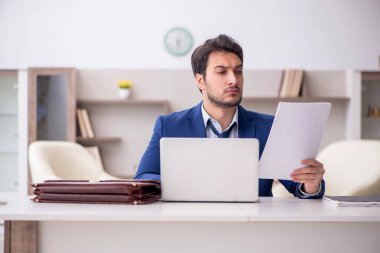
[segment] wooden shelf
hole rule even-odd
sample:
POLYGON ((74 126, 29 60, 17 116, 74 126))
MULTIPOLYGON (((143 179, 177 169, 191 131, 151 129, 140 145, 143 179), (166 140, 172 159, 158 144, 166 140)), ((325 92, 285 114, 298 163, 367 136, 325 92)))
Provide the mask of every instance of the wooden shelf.
POLYGON ((380 116, 370 116, 372 117, 367 116, 363 116, 362 119, 363 120, 371 121, 369 120, 374 121, 380 121, 380 116))
POLYGON ((362 80, 365 81, 380 81, 380 71, 366 71, 362 72, 362 80))
POLYGON ((326 101, 331 102, 348 102, 350 98, 346 97, 303 97, 291 98, 271 97, 243 97, 243 102, 322 102, 326 101))
POLYGON ((167 100, 133 100, 113 99, 80 99, 76 101, 79 106, 94 105, 124 105, 129 106, 127 105, 134 106, 163 106, 165 110, 166 114, 170 112, 170 108, 169 101, 167 100))
POLYGON ((76 140, 78 143, 85 144, 90 144, 107 143, 114 143, 122 141, 120 137, 101 137, 89 138, 77 137, 76 140))

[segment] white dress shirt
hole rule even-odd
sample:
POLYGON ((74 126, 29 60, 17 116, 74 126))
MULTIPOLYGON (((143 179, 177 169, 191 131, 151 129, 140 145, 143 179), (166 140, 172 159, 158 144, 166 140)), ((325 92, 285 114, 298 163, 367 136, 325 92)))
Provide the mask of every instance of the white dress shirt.
MULTIPOLYGON (((210 120, 212 124, 218 132, 218 133, 222 133, 222 129, 220 124, 219 123, 219 122, 214 119, 208 114, 204 108, 203 103, 202 104, 201 108, 202 114, 202 115, 206 131, 206 134, 207 138, 218 138, 218 137, 207 124, 208 120, 210 120)), ((229 136, 229 138, 238 138, 238 111, 236 108, 236 110, 231 123, 230 124, 226 129, 226 130, 230 128, 232 124, 236 123, 236 127, 233 128, 229 136)))

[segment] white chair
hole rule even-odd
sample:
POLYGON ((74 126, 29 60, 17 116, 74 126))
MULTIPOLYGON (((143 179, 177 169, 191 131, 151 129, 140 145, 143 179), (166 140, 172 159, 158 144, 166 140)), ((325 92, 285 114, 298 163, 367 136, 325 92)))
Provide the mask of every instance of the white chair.
MULTIPOLYGON (((325 171, 324 178, 326 184, 325 195, 345 195, 349 196, 372 195, 380 195, 380 141, 376 140, 347 140, 333 143, 326 147, 318 154, 317 159, 324 164, 325 171)), ((284 187, 280 184, 277 184, 272 187, 273 195, 282 197, 291 195, 287 193, 284 187)))
POLYGON ((294 197, 293 195, 289 193, 286 189, 278 180, 274 180, 272 188, 272 193, 274 197, 294 197))
POLYGON ((102 167, 90 153, 82 146, 76 143, 61 141, 37 141, 29 144, 29 162, 32 180, 33 183, 38 183, 47 180, 102 180, 121 179, 110 175, 104 171, 102 167))
POLYGON ((350 196, 371 195, 380 194, 380 141, 376 140, 349 140, 332 143, 321 151, 318 156, 317 159, 323 163, 326 171, 324 176, 326 183, 326 190, 325 195, 346 195, 350 196))

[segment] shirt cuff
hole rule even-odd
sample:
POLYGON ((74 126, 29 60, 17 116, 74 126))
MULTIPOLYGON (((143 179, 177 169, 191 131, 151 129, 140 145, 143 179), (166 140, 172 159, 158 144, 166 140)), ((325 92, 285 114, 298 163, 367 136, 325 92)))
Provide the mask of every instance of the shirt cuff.
POLYGON ((317 192, 311 194, 307 193, 306 193, 303 191, 302 190, 303 183, 302 182, 299 186, 299 190, 302 195, 306 197, 310 197, 319 195, 321 191, 322 188, 321 183, 321 181, 319 187, 319 188, 317 192))

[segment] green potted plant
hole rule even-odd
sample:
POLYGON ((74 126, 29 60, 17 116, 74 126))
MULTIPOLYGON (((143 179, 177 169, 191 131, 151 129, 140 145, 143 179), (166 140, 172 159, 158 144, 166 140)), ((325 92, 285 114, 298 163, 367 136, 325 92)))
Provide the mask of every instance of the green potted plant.
POLYGON ((123 99, 128 99, 130 95, 130 91, 133 85, 132 81, 130 80, 120 80, 118 83, 119 88, 118 93, 120 98, 123 99))

